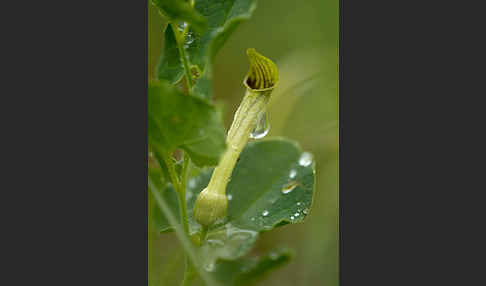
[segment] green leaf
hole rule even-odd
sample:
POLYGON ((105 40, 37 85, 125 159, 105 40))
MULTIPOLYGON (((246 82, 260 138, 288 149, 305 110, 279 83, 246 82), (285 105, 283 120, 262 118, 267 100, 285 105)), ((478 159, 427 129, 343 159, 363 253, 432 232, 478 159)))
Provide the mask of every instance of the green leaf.
POLYGON ((208 22, 208 28, 203 34, 199 35, 193 31, 191 26, 189 29, 188 35, 185 39, 186 50, 190 61, 193 65, 197 65, 202 72, 203 70, 203 75, 196 84, 194 88, 194 94, 207 99, 211 98, 212 88, 211 84, 212 74, 210 67, 216 55, 229 37, 235 30, 239 24, 249 19, 256 8, 256 0, 201 0, 196 1, 195 8, 199 13, 207 18, 208 22))
POLYGON ((176 39, 174 32, 172 29, 172 25, 168 24, 166 28, 164 34, 164 47, 158 64, 156 68, 157 70, 157 78, 160 80, 168 80, 171 84, 175 84, 179 82, 182 78, 184 74, 184 69, 183 64, 181 61, 176 39))
POLYGON ((149 83, 148 92, 148 133, 149 143, 155 149, 160 152, 172 152, 177 148, 181 148, 187 151, 194 163, 198 166, 216 165, 225 149, 225 132, 221 115, 214 106, 199 98, 184 94, 168 83, 164 81, 154 81, 149 83))
POLYGON ((270 272, 288 263, 293 256, 293 252, 289 249, 281 249, 276 251, 273 251, 261 257, 241 258, 233 261, 229 260, 220 260, 215 264, 213 272, 216 280, 220 281, 224 285, 230 285, 235 286, 252 284, 264 278, 270 272))
POLYGON ((234 31, 240 23, 250 18, 253 12, 256 8, 256 0, 200 0, 196 1, 195 8, 199 13, 207 18, 208 22, 208 29, 200 36, 195 35, 186 39, 187 50, 192 63, 198 65, 202 71, 208 60, 212 60, 217 53, 229 37, 234 31))
POLYGON ((207 20, 191 7, 190 3, 183 0, 152 0, 152 3, 159 8, 160 12, 169 18, 169 20, 173 22, 180 21, 184 21, 190 23, 198 32, 202 32, 207 26, 207 20))
MULTIPOLYGON (((241 257, 249 251, 257 239, 260 232, 267 231, 286 224, 302 222, 309 213, 311 207, 315 181, 315 165, 310 154, 302 151, 295 142, 280 138, 276 138, 250 142, 242 152, 233 172, 227 188, 228 202, 228 215, 225 221, 211 228, 208 232, 206 243, 202 245, 200 249, 204 265, 210 265, 220 259, 234 260, 241 257)), ((200 231, 200 226, 193 217, 193 210, 197 195, 208 185, 213 169, 207 169, 188 181, 186 191, 190 232, 193 234, 200 231)), ((174 190, 169 186, 167 190, 174 190)))

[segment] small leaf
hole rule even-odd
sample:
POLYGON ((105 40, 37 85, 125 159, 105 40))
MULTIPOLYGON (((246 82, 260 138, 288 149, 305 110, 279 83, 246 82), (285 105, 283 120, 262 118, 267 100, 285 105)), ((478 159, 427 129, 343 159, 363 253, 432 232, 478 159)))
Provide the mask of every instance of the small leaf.
POLYGON ((238 286, 241 285, 249 285, 262 279, 272 271, 287 264, 291 259, 294 253, 289 249, 280 249, 282 250, 273 251, 261 257, 249 258, 242 258, 233 261, 227 260, 219 260, 215 265, 213 272, 214 278, 226 285, 238 286))
POLYGON ((168 80, 171 84, 175 84, 179 82, 182 78, 184 74, 184 69, 183 64, 181 61, 176 39, 170 23, 166 28, 164 34, 164 47, 158 64, 156 68, 157 70, 157 78, 160 80, 168 80))
POLYGON ((188 2, 181 0, 152 0, 152 3, 159 8, 159 10, 173 22, 180 21, 185 21, 191 24, 198 32, 202 32, 207 26, 207 20, 191 7, 191 6, 188 2))
POLYGON ((154 81, 149 83, 148 92, 148 130, 149 144, 153 146, 158 152, 172 152, 177 148, 181 148, 187 151, 196 165, 200 166, 216 165, 225 148, 225 133, 221 115, 214 106, 199 98, 184 94, 171 85, 164 81, 158 82, 154 81))

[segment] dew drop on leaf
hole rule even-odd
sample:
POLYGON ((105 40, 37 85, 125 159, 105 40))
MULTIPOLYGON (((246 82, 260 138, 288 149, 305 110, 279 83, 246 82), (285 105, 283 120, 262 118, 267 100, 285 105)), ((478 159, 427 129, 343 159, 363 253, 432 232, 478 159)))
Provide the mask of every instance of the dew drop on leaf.
POLYGON ((270 124, 269 124, 267 112, 266 111, 259 114, 256 125, 250 134, 250 138, 257 139, 259 139, 265 137, 268 133, 270 129, 270 124))
POLYGON ((306 152, 303 152, 299 159, 299 163, 300 165, 305 167, 310 165, 312 162, 312 155, 310 153, 306 152))
POLYGON ((264 210, 262 214, 263 217, 264 215, 264 217, 268 215, 270 213, 266 210, 264 210))
POLYGON ((296 177, 297 173, 298 172, 294 169, 291 170, 289 175, 290 179, 294 179, 296 177))
POLYGON ((228 201, 232 200, 232 195, 230 194, 228 194, 227 199, 228 197, 228 201))
POLYGON ((299 213, 295 213, 294 216, 297 217, 299 216, 299 213))
POLYGON ((293 181, 283 186, 283 188, 281 190, 282 193, 285 194, 289 193, 295 189, 297 187, 298 183, 294 181, 293 181))
POLYGON ((206 271, 210 272, 214 271, 215 266, 214 262, 212 262, 207 264, 206 264, 204 268, 205 268, 206 271))
POLYGON ((294 216, 289 217, 292 219, 290 220, 294 220, 294 216))
POLYGON ((297 202, 297 206, 300 206, 301 204, 301 202, 297 202))

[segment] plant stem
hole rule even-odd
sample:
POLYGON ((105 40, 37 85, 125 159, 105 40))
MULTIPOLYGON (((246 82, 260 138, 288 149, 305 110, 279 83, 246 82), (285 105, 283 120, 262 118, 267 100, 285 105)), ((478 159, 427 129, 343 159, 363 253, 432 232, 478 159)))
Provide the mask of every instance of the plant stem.
MULTIPOLYGON (((191 261, 193 265, 200 265, 200 263, 193 245, 185 234, 183 230, 164 199, 160 194, 160 192, 152 181, 149 176, 148 185, 149 189, 152 193, 155 199, 157 204, 167 218, 170 224, 174 227, 176 236, 177 236, 183 247, 187 256, 191 261)), ((194 267, 193 269, 199 272, 200 276, 208 286, 219 285, 209 275, 198 267, 194 267)))
POLYGON ((201 230, 200 237, 200 243, 203 244, 203 243, 206 239, 208 230, 208 227, 204 226, 203 225, 201 230))
POLYGON ((184 272, 184 276, 182 281, 181 286, 186 286, 191 285, 192 282, 196 276, 197 273, 196 272, 193 265, 190 261, 188 257, 186 260, 186 267, 184 272))
POLYGON ((181 217, 183 225, 184 230, 189 237, 189 233, 188 218, 187 213, 186 192, 186 188, 188 172, 188 169, 190 161, 190 157, 185 154, 184 153, 183 160, 183 165, 181 177, 181 181, 179 193, 179 201, 181 208, 181 217))
POLYGON ((177 192, 178 188, 179 190, 179 182, 175 169, 174 164, 172 160, 170 155, 164 152, 161 152, 162 159, 163 159, 168 169, 169 175, 172 183, 177 192))
MULTIPOLYGON (((187 211, 186 196, 186 186, 187 180, 190 161, 190 157, 185 154, 183 156, 183 165, 180 179, 178 179, 175 169, 174 164, 170 157, 164 152, 163 158, 168 168, 169 174, 175 189, 178 195, 180 215, 184 233, 187 238, 191 237, 190 236, 189 231, 187 211)), ((185 264, 184 277, 181 286, 189 285, 194 278, 196 273, 194 267, 186 253, 185 260, 185 264)))
MULTIPOLYGON (((181 180, 179 180, 176 172, 173 160, 170 157, 168 153, 162 152, 162 156, 165 163, 168 169, 169 175, 175 190, 178 195, 178 197, 180 208, 179 207, 180 212, 181 222, 183 226, 184 231, 188 237, 189 236, 188 219, 187 214, 187 210, 185 197, 185 185, 186 185, 184 173, 187 171, 187 166, 184 168, 183 166, 183 174, 181 180)), ((186 163, 183 164, 186 165, 186 163)))
POLYGON ((176 24, 174 23, 170 23, 171 26, 175 36, 180 56, 181 60, 183 63, 185 74, 188 91, 189 94, 192 94, 192 77, 189 66, 187 58, 184 47, 185 35, 187 31, 188 25, 188 23, 182 35, 180 33, 176 24))

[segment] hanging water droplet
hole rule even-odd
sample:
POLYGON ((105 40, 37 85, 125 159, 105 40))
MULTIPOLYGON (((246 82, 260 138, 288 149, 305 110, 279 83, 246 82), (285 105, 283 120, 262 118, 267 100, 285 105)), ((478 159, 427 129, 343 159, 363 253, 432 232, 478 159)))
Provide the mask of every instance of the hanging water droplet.
POLYGON ((306 152, 303 152, 299 159, 299 163, 300 165, 305 167, 310 165, 312 162, 312 155, 310 153, 306 152))
POLYGON ((283 188, 281 190, 282 193, 285 194, 289 193, 295 189, 298 185, 298 183, 294 181, 293 181, 283 186, 283 188))
POLYGON ((261 113, 260 114, 257 119, 257 122, 254 128, 251 132, 250 134, 250 138, 257 139, 259 139, 265 137, 268 133, 270 129, 270 124, 269 124, 267 112, 266 111, 261 113))
POLYGON ((185 40, 184 45, 188 47, 189 45, 193 43, 195 37, 194 36, 193 32, 189 30, 186 34, 185 36, 185 40))
POLYGON ((264 210, 262 214, 263 217, 264 215, 264 217, 268 215, 270 213, 266 210, 264 210))
POLYGON ((205 265, 205 270, 209 272, 215 271, 214 270, 215 266, 214 262, 212 262, 205 265))
POLYGON ((232 200, 232 195, 230 194, 229 193, 227 197, 229 201, 232 200))
POLYGON ((185 28, 186 28, 188 24, 185 22, 183 22, 178 25, 178 30, 181 32, 183 32, 185 28))
POLYGON ((289 175, 290 179, 294 179, 296 177, 297 173, 298 172, 294 169, 291 170, 289 175))

